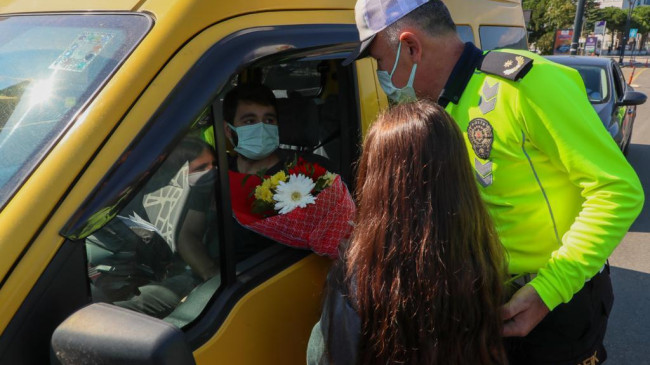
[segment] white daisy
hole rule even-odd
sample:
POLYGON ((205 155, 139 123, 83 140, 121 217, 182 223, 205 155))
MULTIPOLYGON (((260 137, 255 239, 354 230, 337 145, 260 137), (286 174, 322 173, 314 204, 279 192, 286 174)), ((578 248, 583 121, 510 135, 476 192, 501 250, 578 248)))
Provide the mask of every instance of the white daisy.
POLYGON ((303 208, 310 204, 315 203, 315 197, 310 194, 315 185, 315 183, 307 176, 300 174, 297 175, 291 174, 287 182, 280 181, 276 189, 276 192, 273 197, 276 202, 275 209, 279 210, 279 214, 286 214, 298 207, 303 208))

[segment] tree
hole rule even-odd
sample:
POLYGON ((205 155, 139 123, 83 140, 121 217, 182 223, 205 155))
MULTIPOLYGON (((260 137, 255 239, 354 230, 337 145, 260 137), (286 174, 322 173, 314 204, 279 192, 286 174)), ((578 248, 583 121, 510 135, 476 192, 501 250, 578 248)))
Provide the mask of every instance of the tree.
POLYGON ((625 10, 615 7, 607 7, 598 10, 596 14, 601 20, 605 20, 607 22, 606 27, 611 33, 617 32, 621 33, 625 31, 626 20, 627 18, 627 13, 625 10))
POLYGON ((650 6, 637 6, 632 13, 632 24, 637 28, 639 32, 644 34, 650 32, 650 6))
MULTIPOLYGON (((576 0, 524 0, 523 7, 531 10, 531 20, 529 24, 529 42, 534 43, 543 55, 552 53, 555 39, 555 34, 558 29, 572 29, 574 23, 576 11, 576 0)), ((585 17, 587 21, 583 29, 593 29, 594 22, 602 19, 597 19, 598 3, 594 0, 586 0, 585 5, 585 17)))
MULTIPOLYGON (((575 17, 577 0, 523 0, 523 8, 531 10, 531 17, 529 25, 529 42, 535 44, 542 54, 549 54, 553 51, 556 29, 572 29, 575 17)), ((584 23, 583 28, 585 32, 584 36, 588 35, 594 28, 595 22, 603 20, 607 22, 606 27, 612 33, 618 34, 619 42, 622 35, 627 32, 626 25, 628 10, 615 7, 608 7, 600 9, 597 0, 586 0, 585 5, 584 23)), ((637 28, 642 37, 640 44, 644 44, 650 30, 650 6, 638 6, 632 11, 631 23, 633 28, 637 28)))
POLYGON ((528 27, 529 33, 529 42, 537 45, 537 47, 541 49, 540 40, 544 35, 547 31, 545 25, 545 21, 544 17, 545 11, 547 7, 548 0, 524 0, 523 5, 525 9, 531 10, 531 15, 528 27))
POLYGON ((641 34, 641 40, 639 46, 644 45, 650 31, 650 6, 639 6, 634 9, 632 13, 632 19, 631 23, 633 27, 638 29, 638 33, 641 34))
POLYGON ((556 30, 569 28, 573 23, 573 19, 571 14, 575 14, 576 8, 574 3, 570 0, 524 0, 523 7, 531 10, 531 20, 529 24, 530 35, 529 41, 535 44, 542 54, 548 54, 552 52, 556 30))
MULTIPOLYGON (((604 20, 600 18, 600 12, 599 3, 594 0, 587 0, 585 3, 585 9, 583 29, 588 34, 594 30, 595 25, 597 21, 604 20)), ((585 34, 582 35, 585 36, 585 34)))
POLYGON ((605 7, 596 11, 596 16, 601 20, 606 21, 606 27, 609 32, 613 34, 616 34, 620 44, 622 35, 625 31, 627 15, 627 11, 617 7, 605 7))

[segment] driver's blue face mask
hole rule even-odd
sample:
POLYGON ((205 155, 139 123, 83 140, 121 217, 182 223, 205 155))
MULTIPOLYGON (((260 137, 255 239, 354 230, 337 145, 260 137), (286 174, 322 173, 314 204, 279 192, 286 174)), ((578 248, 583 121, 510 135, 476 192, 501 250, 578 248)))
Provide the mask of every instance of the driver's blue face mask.
POLYGON ((392 78, 398 64, 400 56, 402 42, 399 42, 395 63, 391 72, 377 70, 378 79, 382 88, 386 94, 389 100, 395 103, 399 103, 416 100, 416 95, 413 86, 414 78, 418 64, 413 65, 407 84, 402 88, 397 88, 392 82, 392 78))
POLYGON ((278 126, 261 122, 258 123, 236 127, 230 124, 227 125, 237 134, 238 140, 234 150, 245 157, 254 160, 261 160, 265 158, 275 151, 279 146, 279 135, 278 126))

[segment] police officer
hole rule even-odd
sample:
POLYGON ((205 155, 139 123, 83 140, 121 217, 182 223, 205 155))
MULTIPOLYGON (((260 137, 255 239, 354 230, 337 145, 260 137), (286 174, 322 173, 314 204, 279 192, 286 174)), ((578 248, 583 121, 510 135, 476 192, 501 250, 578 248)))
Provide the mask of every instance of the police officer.
POLYGON ((361 41, 357 50, 346 62, 368 55, 377 60, 379 81, 391 101, 396 102, 419 97, 436 99, 454 118, 465 135, 471 162, 482 194, 491 212, 502 242, 508 253, 513 285, 520 286, 502 307, 503 333, 511 364, 579 364, 602 363, 607 356, 602 344, 613 296, 606 260, 621 240, 640 211, 643 203, 643 192, 637 176, 607 132, 587 99, 582 79, 576 71, 557 65, 529 52, 514 50, 483 52, 470 43, 463 43, 456 34, 454 23, 445 5, 439 0, 358 0, 354 11, 361 41))

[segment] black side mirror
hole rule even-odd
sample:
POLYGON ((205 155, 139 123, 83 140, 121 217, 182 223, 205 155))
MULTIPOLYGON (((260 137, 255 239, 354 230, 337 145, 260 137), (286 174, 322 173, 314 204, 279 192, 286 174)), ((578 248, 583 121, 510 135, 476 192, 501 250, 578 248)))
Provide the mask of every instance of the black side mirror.
POLYGON ((81 309, 73 314, 57 327, 52 337, 52 364, 116 364, 125 365, 182 364, 195 365, 192 352, 186 342, 182 331, 169 323, 135 312, 104 303, 96 303, 81 309))
POLYGON ((647 96, 643 93, 635 91, 625 91, 625 93, 622 101, 616 103, 617 106, 621 106, 628 105, 626 106, 639 105, 645 103, 647 99, 647 96))

